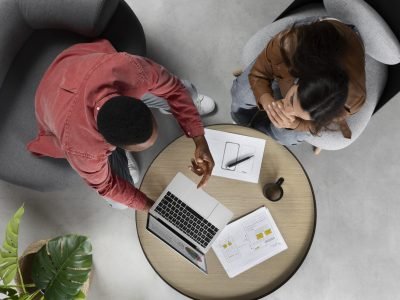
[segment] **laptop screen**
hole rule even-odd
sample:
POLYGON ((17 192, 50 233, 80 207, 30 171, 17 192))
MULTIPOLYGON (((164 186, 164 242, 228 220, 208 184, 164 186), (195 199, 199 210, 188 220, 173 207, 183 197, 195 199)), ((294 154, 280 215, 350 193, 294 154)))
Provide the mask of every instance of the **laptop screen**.
POLYGON ((183 256, 193 264, 207 274, 207 268, 205 259, 205 255, 200 252, 186 241, 180 237, 178 233, 174 231, 161 221, 160 221, 149 214, 148 217, 147 229, 183 256))

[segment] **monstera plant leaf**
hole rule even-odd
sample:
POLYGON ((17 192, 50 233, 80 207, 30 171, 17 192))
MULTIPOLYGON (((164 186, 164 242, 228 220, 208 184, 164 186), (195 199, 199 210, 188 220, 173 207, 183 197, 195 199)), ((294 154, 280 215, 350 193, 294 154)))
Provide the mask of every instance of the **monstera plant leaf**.
MULTIPOLYGON (((37 297, 39 293, 39 291, 36 292, 32 294, 25 294, 21 295, 16 299, 19 300, 33 300, 37 299, 37 297)), ((12 299, 10 300, 15 300, 13 299, 12 299)), ((6 300, 8 300, 7 298, 6 300)))
POLYGON ((75 296, 73 300, 86 300, 86 295, 81 291, 76 295, 75 296))
POLYGON ((80 292, 82 286, 88 278, 92 265, 92 247, 87 237, 75 235, 67 235, 52 239, 43 246, 35 256, 32 268, 32 278, 37 288, 44 291, 44 298, 48 300, 65 300, 74 299, 80 292))
POLYGON ((20 220, 24 213, 24 209, 22 205, 17 211, 9 222, 7 226, 6 232, 6 236, 1 249, 0 250, 0 278, 3 282, 4 285, 8 285, 15 277, 18 269, 18 237, 20 220))
POLYGON ((3 298, 1 299, 14 300, 18 300, 17 290, 13 288, 10 288, 0 287, 0 296, 1 294, 8 297, 7 298, 3 298))

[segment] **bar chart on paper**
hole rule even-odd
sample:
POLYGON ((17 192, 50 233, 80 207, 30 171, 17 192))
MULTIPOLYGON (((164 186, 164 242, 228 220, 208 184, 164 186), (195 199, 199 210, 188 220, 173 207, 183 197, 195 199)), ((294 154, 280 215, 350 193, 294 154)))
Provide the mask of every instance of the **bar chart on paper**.
POLYGON ((205 129, 205 136, 212 154, 215 162, 215 166, 212 175, 256 183, 258 182, 265 145, 265 140, 241 135, 218 131, 209 129, 205 129))

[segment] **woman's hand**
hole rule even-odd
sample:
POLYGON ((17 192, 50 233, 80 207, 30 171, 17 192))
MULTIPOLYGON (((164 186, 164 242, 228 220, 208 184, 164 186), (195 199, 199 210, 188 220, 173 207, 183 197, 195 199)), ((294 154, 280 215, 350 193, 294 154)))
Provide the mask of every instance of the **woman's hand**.
POLYGON ((262 107, 262 109, 266 111, 269 104, 272 104, 275 100, 269 93, 265 93, 260 97, 258 105, 262 107))
POLYGON ((275 101, 271 104, 267 106, 266 110, 268 117, 275 127, 279 128, 294 129, 298 127, 300 123, 300 119, 299 119, 292 115, 290 108, 288 110, 281 99, 280 101, 275 101))
POLYGON ((194 152, 195 159, 192 159, 191 162, 192 165, 188 167, 198 176, 203 176, 198 185, 197 188, 204 186, 209 179, 211 175, 214 165, 214 161, 211 154, 209 149, 208 144, 204 136, 193 137, 193 139, 196 145, 195 154, 194 152))

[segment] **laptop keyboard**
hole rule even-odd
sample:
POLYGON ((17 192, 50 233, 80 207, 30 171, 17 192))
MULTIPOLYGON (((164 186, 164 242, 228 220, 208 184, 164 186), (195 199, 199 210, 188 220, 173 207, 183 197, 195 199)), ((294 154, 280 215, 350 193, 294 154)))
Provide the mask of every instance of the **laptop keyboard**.
POLYGON ((170 192, 167 193, 157 206, 155 210, 158 213, 172 224, 173 224, 180 230, 186 234, 203 247, 207 246, 218 231, 218 229, 195 211, 170 192))

